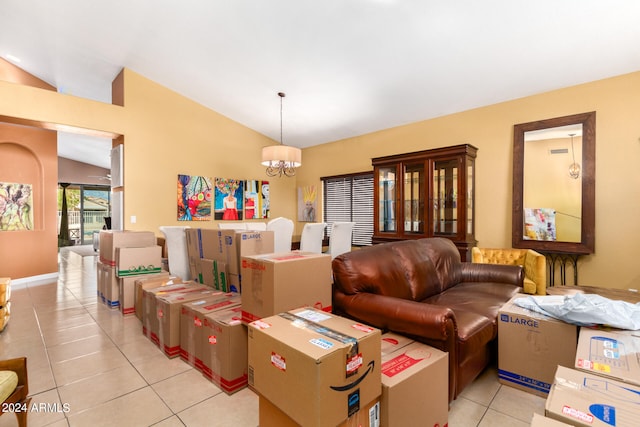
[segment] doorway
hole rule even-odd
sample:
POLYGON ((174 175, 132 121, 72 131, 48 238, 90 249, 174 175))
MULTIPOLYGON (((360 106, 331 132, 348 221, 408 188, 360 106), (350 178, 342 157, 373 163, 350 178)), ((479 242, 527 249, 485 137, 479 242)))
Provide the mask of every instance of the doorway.
MULTIPOLYGON (((98 232, 104 228, 111 217, 111 191, 110 186, 91 185, 81 184, 69 184, 64 192, 66 199, 67 210, 66 214, 68 222, 69 234, 69 240, 73 241, 75 245, 79 245, 92 244, 94 232, 98 232)), ((60 226, 63 215, 63 188, 61 184, 58 187, 58 234, 60 231, 60 226)))

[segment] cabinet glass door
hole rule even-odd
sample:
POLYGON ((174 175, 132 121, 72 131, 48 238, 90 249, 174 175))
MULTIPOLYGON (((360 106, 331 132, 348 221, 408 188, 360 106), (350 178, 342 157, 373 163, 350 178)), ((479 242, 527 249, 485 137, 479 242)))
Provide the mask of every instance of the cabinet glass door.
POLYGON ((378 175, 379 189, 378 187, 379 213, 379 220, 378 229, 382 232, 395 232, 397 229, 395 208, 396 196, 396 168, 395 167, 383 167, 379 168, 378 175))
POLYGON ((425 172, 424 163, 405 165, 404 176, 404 233, 415 233, 424 234, 424 199, 425 195, 424 182, 424 170, 425 172))
POLYGON ((467 211, 466 220, 467 222, 466 233, 471 236, 475 236, 474 223, 474 202, 475 198, 474 191, 474 163, 473 159, 467 159, 467 170, 466 201, 467 211))
POLYGON ((457 205, 458 179, 459 175, 457 159, 446 159, 433 161, 433 234, 436 236, 453 236, 457 234, 457 226, 458 216, 457 205))

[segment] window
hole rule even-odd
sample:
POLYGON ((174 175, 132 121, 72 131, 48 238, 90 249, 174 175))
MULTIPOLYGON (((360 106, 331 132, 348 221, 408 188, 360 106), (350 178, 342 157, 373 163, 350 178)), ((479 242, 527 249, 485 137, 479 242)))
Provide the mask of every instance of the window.
POLYGON ((327 232, 330 236, 331 225, 334 222, 355 222, 352 243, 355 246, 371 245, 373 232, 373 172, 367 172, 356 174, 344 175, 321 178, 323 184, 324 206, 323 210, 324 220, 327 225, 327 232))

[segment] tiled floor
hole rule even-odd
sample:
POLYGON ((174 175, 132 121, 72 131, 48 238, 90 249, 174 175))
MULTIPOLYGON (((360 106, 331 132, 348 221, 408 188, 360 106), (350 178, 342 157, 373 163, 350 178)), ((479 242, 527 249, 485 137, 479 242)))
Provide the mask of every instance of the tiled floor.
MULTIPOLYGON (((141 324, 135 316, 123 317, 118 311, 109 309, 96 301, 96 257, 79 255, 62 248, 58 283, 19 286, 12 291, 11 321, 0 335, 0 359, 24 355, 28 357, 30 392, 39 411, 29 413, 29 427, 46 426, 205 426, 256 427, 258 423, 258 398, 247 388, 229 397, 198 372, 179 359, 169 359, 141 333, 141 324)), ((528 426, 534 412, 544 414, 544 399, 498 384, 496 368, 489 368, 451 405, 449 427, 479 426, 484 427, 498 426, 503 427, 528 426)), ((0 427, 17 426, 16 417, 6 414, 0 418, 0 427)))

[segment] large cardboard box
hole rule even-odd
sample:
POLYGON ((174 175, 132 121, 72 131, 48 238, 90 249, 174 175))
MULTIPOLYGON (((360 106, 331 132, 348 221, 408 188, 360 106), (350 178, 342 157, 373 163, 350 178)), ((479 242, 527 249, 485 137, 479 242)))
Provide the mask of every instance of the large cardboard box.
POLYGON ((152 274, 138 275, 118 278, 119 288, 119 306, 120 310, 123 315, 134 314, 135 312, 135 282, 142 277, 152 279, 168 279, 170 276, 169 272, 164 271, 152 274))
POLYGON ((187 248, 187 252, 188 260, 189 264, 190 274, 192 278, 198 278, 199 261, 202 257, 201 236, 201 228, 185 228, 185 233, 187 248))
POLYGON ((228 394, 235 393, 248 385, 247 368, 248 363, 247 358, 248 345, 247 328, 241 321, 241 309, 240 305, 206 314, 204 318, 203 334, 198 340, 198 344, 202 346, 202 350, 196 353, 202 357, 202 374, 228 394))
POLYGON ((228 277, 226 265, 224 262, 217 260, 203 259, 199 259, 198 274, 198 282, 224 292, 231 292, 230 286, 228 282, 228 277))
POLYGON ((120 247, 116 248, 116 275, 119 277, 137 276, 145 274, 156 274, 162 272, 162 258, 161 254, 162 250, 161 246, 154 245, 145 247, 120 247))
POLYGON ((100 246, 99 255, 100 261, 115 268, 116 262, 116 248, 121 247, 140 247, 153 246, 157 244, 157 240, 155 234, 149 231, 130 231, 108 230, 100 230, 99 241, 100 239, 99 248, 100 246))
POLYGON ((239 294, 218 292, 201 299, 183 303, 181 308, 180 331, 180 357, 189 364, 202 371, 203 363, 202 355, 204 346, 205 334, 203 330, 205 322, 205 315, 227 308, 235 306, 240 306, 240 298, 239 294))
POLYGON ((640 386, 640 332, 636 331, 616 330, 607 331, 582 327, 580 330, 578 346, 575 361, 575 367, 584 370, 640 386))
POLYGON ((555 379, 545 404, 545 416, 576 426, 607 427, 635 427, 639 425, 640 415, 640 388, 635 386, 608 378, 582 371, 559 366, 555 375, 555 379))
POLYGON ((168 285, 183 283, 183 281, 180 277, 174 276, 170 276, 167 278, 162 277, 156 278, 152 276, 142 276, 134 281, 134 304, 136 317, 143 322, 144 304, 144 290, 147 289, 157 288, 168 285))
MULTIPOLYGON (((381 377, 382 385, 381 410, 381 426, 393 427, 398 426, 407 426, 415 424, 416 420, 420 420, 420 425, 429 426, 446 426, 448 422, 448 354, 439 350, 415 341, 407 344, 394 351, 382 355, 381 377)), ((388 338, 382 349, 389 345, 388 338)), ((381 338, 385 343, 385 335, 381 338)))
MULTIPOLYGON (((259 395, 259 427, 300 427, 301 425, 297 423, 285 413, 263 396, 259 395)), ((338 425, 337 427, 378 427, 382 425, 380 419, 381 411, 380 399, 378 398, 366 405, 360 410, 338 425)), ((411 425, 415 425, 416 420, 412 420, 411 425)))
POLYGON ((97 275, 97 297, 99 302, 105 303, 106 300, 105 295, 106 277, 105 269, 109 266, 98 260, 96 265, 97 275))
POLYGON ((167 357, 172 358, 180 355, 180 324, 182 304, 192 301, 204 299, 208 296, 219 295, 223 294, 219 291, 214 290, 204 285, 195 284, 192 288, 180 292, 160 293, 156 293, 156 313, 158 324, 158 346, 164 352, 167 357))
POLYGON ((143 289, 142 310, 142 333, 154 343, 159 346, 159 326, 156 308, 157 299, 157 295, 164 295, 176 292, 183 292, 195 288, 203 289, 206 286, 190 282, 184 283, 180 282, 175 284, 152 287, 146 287, 143 289))
POLYGON ((249 385, 275 405, 297 423, 306 426, 336 426, 363 408, 368 403, 381 396, 380 350, 381 339, 380 330, 335 315, 311 308, 305 308, 283 313, 252 322, 248 326, 249 385))
POLYGON ((514 303, 515 299, 526 296, 521 294, 515 296, 500 309, 498 319, 498 364, 499 382, 543 397, 548 394, 558 365, 570 367, 574 365, 577 344, 578 330, 576 326, 526 309, 518 306, 514 303))
POLYGON ((331 312, 331 257, 327 254, 293 252, 285 254, 270 254, 242 257, 242 294, 243 322, 249 322, 285 311, 305 306, 319 308, 327 312, 331 312))
POLYGON ((537 413, 534 413, 531 422, 530 427, 567 427, 571 424, 567 424, 561 421, 546 417, 537 413))
POLYGON ((220 260, 226 263, 228 273, 242 276, 241 267, 241 258, 247 256, 274 253, 274 235, 273 231, 248 231, 226 230, 217 230, 219 242, 217 247, 219 252, 210 259, 220 260))
POLYGON ((115 267, 111 266, 107 264, 101 263, 98 279, 99 279, 99 283, 98 287, 100 300, 110 308, 115 309, 119 308, 119 283, 116 274, 115 267))

